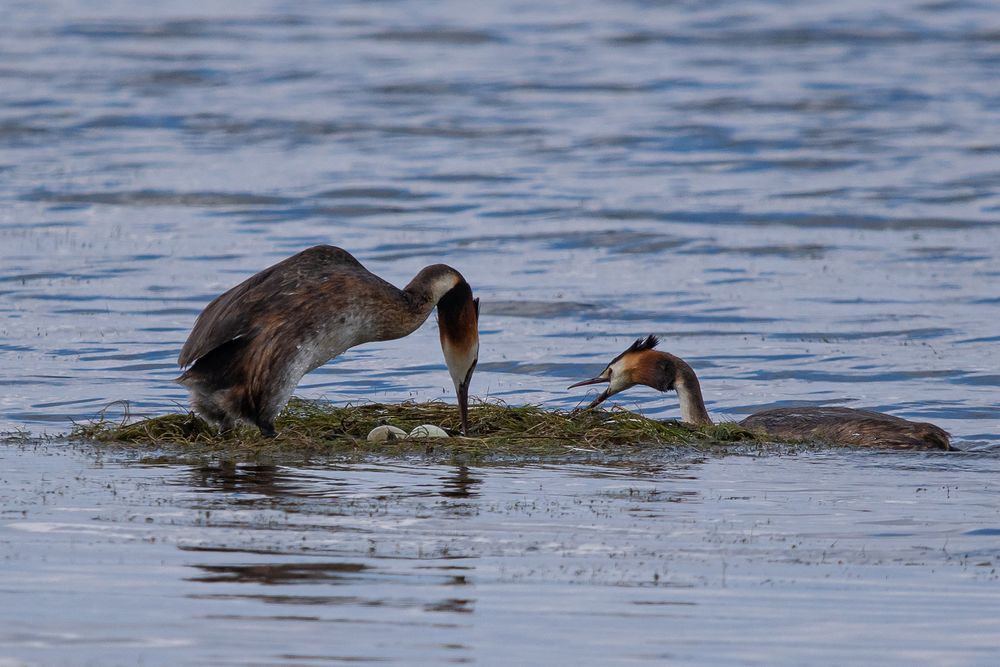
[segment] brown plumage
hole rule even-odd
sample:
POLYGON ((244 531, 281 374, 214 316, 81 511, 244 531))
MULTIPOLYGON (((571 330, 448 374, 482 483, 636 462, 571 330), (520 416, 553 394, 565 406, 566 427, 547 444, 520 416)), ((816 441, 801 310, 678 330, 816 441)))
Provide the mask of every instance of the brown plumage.
POLYGON ((469 382, 478 362, 478 335, 479 299, 472 297, 471 287, 464 281, 445 294, 437 303, 440 343, 456 389, 463 432, 467 432, 469 382), (463 377, 461 369, 467 369, 463 377))
MULTIPOLYGON (((947 432, 933 424, 911 421, 877 412, 841 407, 802 407, 769 409, 752 414, 740 422, 742 426, 761 431, 778 440, 802 440, 823 441, 840 445, 903 449, 930 449, 953 450, 947 432)), ((613 359, 599 376, 575 384, 571 387, 607 382, 609 386, 587 408, 595 407, 611 396, 637 384, 649 386, 660 391, 675 390, 678 395, 683 421, 700 425, 711 425, 712 421, 705 407, 698 378, 693 369, 685 361, 671 354, 654 350, 659 341, 655 336, 637 340, 624 352, 613 359)))
POLYGON ((844 445, 878 447, 901 449, 952 449, 947 432, 931 423, 915 422, 878 412, 840 407, 811 407, 807 408, 777 408, 754 413, 740 422, 744 427, 761 430, 778 439, 802 439, 831 442, 844 445))
POLYGON ((265 435, 274 435, 273 422, 303 375, 352 347, 367 342, 389 340, 406 336, 421 325, 440 301, 448 305, 438 314, 442 345, 458 393, 464 432, 466 424, 468 384, 478 356, 478 300, 473 300, 471 288, 458 271, 441 263, 423 268, 402 291, 368 271, 348 252, 332 246, 313 246, 258 273, 213 300, 199 316, 177 362, 188 369, 177 379, 190 390, 194 410, 224 430, 243 420, 257 425, 265 435))

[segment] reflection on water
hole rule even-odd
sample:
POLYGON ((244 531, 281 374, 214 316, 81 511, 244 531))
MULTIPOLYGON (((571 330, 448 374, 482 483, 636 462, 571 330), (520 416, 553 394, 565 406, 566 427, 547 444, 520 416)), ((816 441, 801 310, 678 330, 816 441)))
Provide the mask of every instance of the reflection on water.
POLYGON ((300 497, 322 497, 336 494, 338 487, 345 487, 344 483, 334 478, 326 479, 311 479, 292 469, 270 464, 238 464, 230 459, 215 463, 191 467, 189 474, 173 482, 179 485, 190 486, 196 489, 225 494, 225 502, 251 506, 266 505, 278 500, 300 497))
POLYGON ((189 580, 206 583, 250 583, 272 585, 285 585, 299 583, 320 582, 327 585, 343 583, 349 576, 367 569, 363 564, 341 563, 309 563, 260 564, 248 565, 200 565, 194 566, 204 573, 189 580))
POLYGON ((454 472, 441 478, 444 489, 439 492, 441 496, 453 498, 473 498, 479 495, 475 488, 482 483, 482 479, 476 477, 472 475, 468 467, 464 465, 455 466, 454 472))
POLYGON ((3 450, 0 610, 0 658, 12 664, 326 664, 347 661, 409 665, 457 662, 536 664, 661 664, 668 658, 688 664, 809 664, 813 660, 911 666, 914 654, 935 664, 990 664, 998 658, 1000 535, 996 456, 983 454, 944 455, 843 453, 591 465, 451 466, 393 461, 310 467, 139 465, 54 445, 3 450), (328 488, 329 481, 340 480, 335 496, 300 491, 328 488))
MULTIPOLYGON (((186 473, 168 482, 174 485, 220 494, 222 503, 258 507, 278 506, 291 512, 294 508, 291 503, 309 499, 321 499, 330 507, 335 507, 337 502, 348 502, 359 499, 352 483, 341 475, 343 468, 335 467, 319 471, 309 471, 292 467, 258 463, 238 463, 232 460, 223 460, 213 463, 188 467, 186 473)), ((479 495, 477 487, 483 482, 463 464, 450 469, 435 482, 403 487, 388 484, 382 489, 387 494, 426 497, 434 495, 455 499, 473 498, 479 495)), ((208 505, 215 499, 208 499, 208 505)))

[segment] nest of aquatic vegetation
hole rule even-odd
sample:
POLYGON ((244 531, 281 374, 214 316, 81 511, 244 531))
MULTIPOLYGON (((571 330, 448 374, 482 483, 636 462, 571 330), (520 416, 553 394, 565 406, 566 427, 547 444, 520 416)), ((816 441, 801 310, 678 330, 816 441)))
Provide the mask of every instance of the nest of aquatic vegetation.
POLYGON ((174 414, 131 422, 103 419, 77 426, 71 435, 78 440, 150 447, 180 446, 188 450, 206 453, 360 453, 397 454, 430 452, 481 455, 538 455, 592 451, 605 452, 626 448, 685 447, 699 449, 742 443, 749 445, 760 441, 758 434, 730 422, 702 428, 673 421, 658 421, 624 410, 556 411, 533 406, 516 407, 493 401, 470 405, 468 437, 460 437, 457 406, 441 402, 408 402, 390 405, 372 403, 338 406, 323 402, 293 399, 276 421, 278 438, 263 438, 255 428, 246 425, 223 435, 193 414, 174 414), (418 425, 433 424, 443 428, 455 437, 428 439, 404 439, 378 443, 366 441, 373 427, 389 423, 408 432, 418 425))

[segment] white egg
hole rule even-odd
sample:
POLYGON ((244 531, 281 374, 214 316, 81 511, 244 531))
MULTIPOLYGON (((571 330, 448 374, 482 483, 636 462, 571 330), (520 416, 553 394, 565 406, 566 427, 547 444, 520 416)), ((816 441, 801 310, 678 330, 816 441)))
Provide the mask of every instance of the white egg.
POLYGON ((406 438, 407 435, 405 431, 395 426, 389 425, 380 425, 371 430, 366 439, 371 442, 383 442, 406 438))
POLYGON ((416 427, 410 432, 409 437, 412 438, 448 438, 449 436, 447 432, 437 426, 429 424, 425 424, 416 427))

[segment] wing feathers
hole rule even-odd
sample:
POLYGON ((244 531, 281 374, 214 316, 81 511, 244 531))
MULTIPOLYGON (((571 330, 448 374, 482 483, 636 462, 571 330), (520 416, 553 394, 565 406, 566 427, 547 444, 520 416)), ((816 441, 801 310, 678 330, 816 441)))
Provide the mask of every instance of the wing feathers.
POLYGON ((240 337, 252 338, 257 335, 259 327, 273 320, 273 311, 281 311, 286 318, 290 309, 306 316, 306 310, 316 311, 324 306, 312 298, 324 282, 339 275, 346 279, 364 274, 384 283, 371 274, 352 256, 342 249, 331 246, 315 246, 290 257, 252 276, 210 302, 199 316, 178 358, 178 364, 185 368, 217 347, 240 337))

